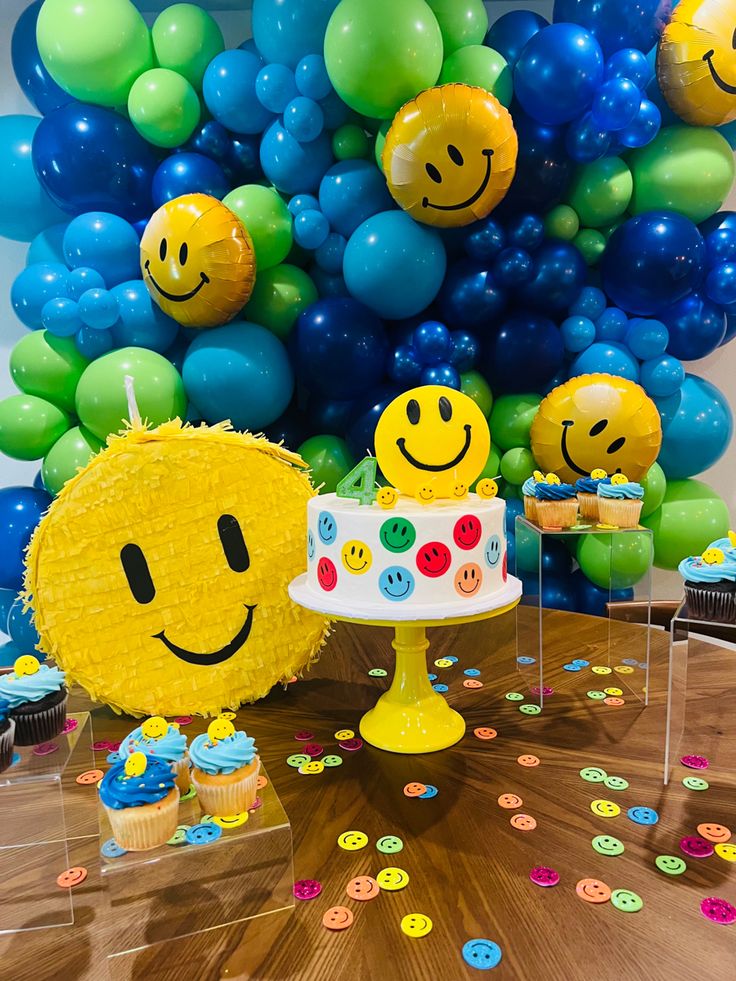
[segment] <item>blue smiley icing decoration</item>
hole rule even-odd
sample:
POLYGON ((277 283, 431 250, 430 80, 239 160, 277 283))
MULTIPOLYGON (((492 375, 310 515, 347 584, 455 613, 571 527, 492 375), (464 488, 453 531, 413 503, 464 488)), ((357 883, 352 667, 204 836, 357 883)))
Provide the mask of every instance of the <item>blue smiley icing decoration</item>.
POLYGON ((337 524, 332 514, 326 511, 322 511, 319 516, 317 526, 318 534, 320 539, 323 544, 328 545, 332 544, 336 540, 337 534, 337 524))
POLYGON ((390 566, 383 570, 379 578, 378 584, 381 594, 391 601, 399 602, 409 598, 413 593, 415 586, 415 579, 411 572, 403 566, 390 566))
POLYGON ((501 556, 501 543, 499 535, 492 535, 488 540, 484 552, 485 558, 487 563, 490 568, 495 568, 499 563, 501 556))
POLYGON ((314 536, 310 528, 308 531, 307 544, 307 550, 308 560, 310 561, 314 558, 316 546, 314 536))

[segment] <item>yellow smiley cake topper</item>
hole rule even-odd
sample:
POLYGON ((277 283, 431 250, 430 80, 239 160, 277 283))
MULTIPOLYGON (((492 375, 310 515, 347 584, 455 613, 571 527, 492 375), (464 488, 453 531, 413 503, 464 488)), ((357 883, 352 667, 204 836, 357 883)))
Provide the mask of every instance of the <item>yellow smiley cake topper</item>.
POLYGON ((164 312, 182 325, 192 327, 210 327, 226 323, 238 313, 249 299, 255 280, 255 254, 250 236, 236 215, 216 198, 204 194, 197 193, 180 196, 164 204, 153 214, 146 227, 141 242, 141 273, 151 296, 164 312))
POLYGON ((127 758, 124 765, 124 772, 127 777, 136 777, 141 776, 146 772, 147 766, 147 758, 145 754, 139 750, 130 754, 127 758))
POLYGON ((34 655, 22 655, 14 661, 13 670, 16 677, 20 677, 31 676, 39 672, 40 666, 39 660, 34 655))
POLYGON ((458 484, 470 486, 484 469, 490 450, 490 434, 486 418, 478 406, 469 396, 448 387, 428 385, 409 390, 392 401, 379 418, 375 432, 376 459, 386 479, 402 493, 428 502, 437 498, 453 498, 458 484))
POLYGON ((657 52, 657 80, 669 106, 681 118, 692 125, 719 126, 736 119, 736 4, 731 0, 682 0, 673 12, 671 21, 664 29, 657 52))
POLYGON ((144 721, 141 725, 141 732, 143 736, 149 739, 160 740, 168 733, 169 724, 162 716, 153 716, 144 721))
POLYGON ((26 597, 32 599, 42 652, 52 655, 71 681, 79 682, 94 699, 133 715, 173 716, 191 714, 212 715, 262 697, 278 682, 285 682, 316 658, 326 633, 327 620, 291 602, 286 587, 304 569, 307 502, 315 494, 299 457, 261 437, 235 431, 226 423, 195 428, 174 419, 151 430, 138 423, 119 436, 110 436, 106 447, 63 488, 36 529, 26 558, 26 597))
POLYGON ((387 134, 382 154, 382 162, 390 193, 402 209, 418 221, 441 227, 463 226, 487 216, 505 196, 515 173, 518 142, 510 114, 493 95, 481 88, 457 83, 426 89, 398 111, 387 134))
POLYGON ((209 741, 214 744, 221 740, 231 737, 235 734, 235 728, 231 721, 222 717, 218 717, 210 723, 207 729, 207 733, 209 741))

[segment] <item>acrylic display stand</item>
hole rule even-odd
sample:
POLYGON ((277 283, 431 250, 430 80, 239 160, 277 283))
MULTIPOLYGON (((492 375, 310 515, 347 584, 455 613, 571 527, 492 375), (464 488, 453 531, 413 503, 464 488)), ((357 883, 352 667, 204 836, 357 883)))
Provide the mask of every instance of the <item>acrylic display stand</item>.
POLYGON ((14 747, 18 760, 0 775, 0 881, 10 884, 0 905, 0 933, 73 925, 74 921, 74 890, 59 888, 56 883, 57 875, 69 868, 68 840, 96 833, 93 821, 84 821, 84 806, 75 808, 75 799, 89 793, 89 788, 75 784, 76 775, 94 767, 90 713, 69 714, 68 719, 78 723, 73 731, 56 736, 45 747, 53 745, 58 748, 44 756, 33 750, 37 747, 14 747))
MULTIPOLYGON (((607 687, 621 688, 627 700, 632 696, 646 705, 648 700, 651 607, 651 559, 653 555, 653 534, 648 528, 616 529, 587 524, 560 531, 544 529, 519 514, 515 521, 516 573, 523 581, 523 598, 517 609, 517 664, 536 701, 543 706, 545 684, 558 690, 570 684, 583 669, 576 670, 572 662, 579 659, 611 670, 609 674, 591 675, 589 666, 585 676, 588 687, 602 690, 607 687), (632 535, 643 536, 650 555, 649 570, 636 587, 636 599, 644 605, 643 623, 635 624, 618 618, 615 612, 609 612, 608 616, 590 617, 583 637, 572 635, 554 651, 545 641, 545 622, 549 615, 543 606, 543 577, 553 577, 552 573, 543 573, 545 555, 550 559, 556 549, 567 548, 573 556, 581 535, 611 535, 613 546, 610 550, 608 582, 615 585, 619 576, 617 565, 625 554, 629 542, 636 541, 636 548, 642 548, 642 538, 633 541, 632 535)), ((608 601, 616 601, 616 590, 609 588, 608 601)))
POLYGON ((664 773, 664 785, 668 783, 674 767, 678 765, 682 754, 705 756, 709 761, 708 769, 702 770, 681 768, 678 779, 688 776, 701 777, 711 782, 714 777, 732 775, 736 767, 736 642, 736 625, 694 619, 689 616, 687 605, 683 600, 670 623, 670 633, 664 773), (721 708, 717 725, 698 726, 697 704, 717 691, 721 708), (716 678, 712 683, 712 692, 703 678, 716 678), (691 707, 688 714, 688 685, 691 707))

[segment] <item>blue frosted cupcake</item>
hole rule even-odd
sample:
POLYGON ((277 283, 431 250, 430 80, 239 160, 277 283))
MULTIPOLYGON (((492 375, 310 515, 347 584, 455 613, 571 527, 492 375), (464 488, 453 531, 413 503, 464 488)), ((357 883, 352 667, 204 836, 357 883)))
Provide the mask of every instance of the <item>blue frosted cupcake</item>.
POLYGON ((40 663, 34 655, 23 655, 15 660, 13 671, 0 676, 0 698, 8 702, 10 715, 15 723, 15 743, 20 746, 28 746, 48 741, 61 732, 65 723, 68 694, 65 684, 65 674, 57 668, 40 663))
POLYGON ((609 482, 606 472, 601 469, 594 469, 588 477, 583 477, 577 480, 575 486, 581 518, 594 521, 599 520, 598 487, 604 480, 609 482))
POLYGON ((9 703, 0 698, 0 772, 4 771, 11 765, 13 753, 15 724, 9 714, 10 710, 9 703))
POLYGON ((736 623, 736 550, 729 535, 729 539, 720 539, 714 542, 699 556, 688 557, 679 564, 678 570, 685 580, 685 595, 690 616, 697 619, 728 623, 736 623))
POLYGON ((643 504, 644 489, 641 484, 631 481, 623 474, 613 474, 609 482, 603 481, 599 484, 597 492, 598 496, 599 517, 600 523, 623 528, 633 528, 637 527, 643 504))
POLYGON ((128 851, 144 851, 166 843, 176 831, 178 819, 179 791, 175 784, 174 775, 169 764, 137 750, 125 759, 113 764, 103 778, 99 788, 100 798, 110 821, 114 839, 119 846, 128 851))
POLYGON ((561 482, 555 474, 548 474, 543 482, 539 483, 536 488, 537 508, 538 523, 543 527, 550 528, 566 528, 574 526, 577 522, 578 508, 577 496, 573 485, 561 482))
POLYGON ((139 751, 170 764, 180 791, 184 795, 190 788, 190 766, 187 750, 187 739, 177 725, 169 723, 163 717, 155 716, 146 720, 125 737, 121 742, 118 753, 120 759, 124 761, 132 753, 139 751))
POLYGON ((536 492, 536 488, 538 484, 544 481, 544 476, 540 471, 535 470, 532 476, 526 479, 522 485, 522 492, 525 516, 529 521, 537 522, 536 492))
POLYGON ((209 726, 206 734, 199 735, 192 741, 189 751, 192 764, 191 779, 197 793, 203 811, 218 816, 230 816, 247 811, 255 803, 260 763, 253 739, 241 731, 237 732, 229 720, 217 718, 209 726))

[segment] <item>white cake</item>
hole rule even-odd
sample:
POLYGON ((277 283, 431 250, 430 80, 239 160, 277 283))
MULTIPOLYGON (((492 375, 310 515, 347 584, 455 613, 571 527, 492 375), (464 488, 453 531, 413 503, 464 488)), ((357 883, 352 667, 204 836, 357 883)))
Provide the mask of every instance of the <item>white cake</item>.
POLYGON ((508 576, 505 525, 505 501, 497 498, 487 500, 470 493, 463 501, 437 500, 426 506, 410 497, 400 496, 392 510, 329 494, 312 498, 308 503, 307 574, 297 578, 289 589, 293 599, 306 606, 353 619, 415 620, 470 616, 514 602, 520 594, 520 582, 508 576))

